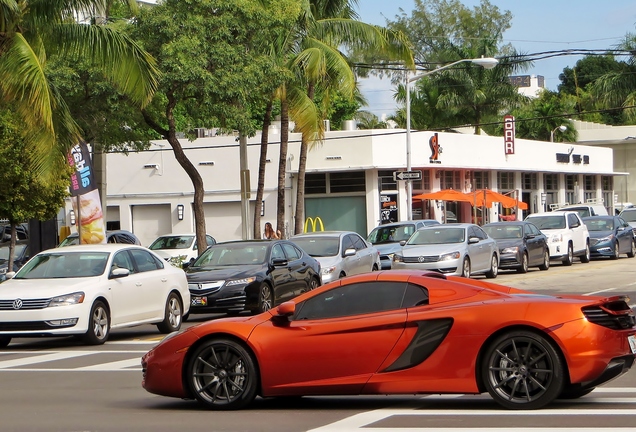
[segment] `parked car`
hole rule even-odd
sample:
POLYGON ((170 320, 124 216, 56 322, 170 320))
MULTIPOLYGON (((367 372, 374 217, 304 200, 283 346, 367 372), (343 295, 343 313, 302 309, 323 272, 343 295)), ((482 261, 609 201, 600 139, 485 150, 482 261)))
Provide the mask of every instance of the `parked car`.
POLYGON ((212 320, 163 340, 142 357, 143 387, 150 393, 183 399, 197 399, 201 405, 214 410, 238 409, 248 406, 256 396, 269 397, 320 395, 476 393, 487 392, 501 406, 508 409, 531 410, 544 407, 558 398, 569 399, 578 398, 628 371, 635 359, 636 336, 635 319, 626 296, 550 296, 476 280, 454 278, 431 272, 393 270, 343 280, 317 288, 256 317, 242 319, 230 318, 212 320))
POLYGON ((391 269, 393 257, 394 253, 399 252, 402 248, 400 241, 407 240, 418 229, 426 226, 437 225, 441 224, 437 220, 431 219, 426 219, 422 220, 417 220, 384 224, 374 228, 368 236, 367 241, 377 248, 380 255, 381 270, 391 269))
POLYGON ((0 292, 0 346, 7 346, 13 337, 29 337, 80 335, 88 345, 102 344, 109 338, 111 328, 135 326, 146 323, 156 324, 161 333, 170 333, 180 329, 183 314, 189 311, 190 297, 184 272, 168 264, 161 258, 147 249, 139 246, 126 244, 101 244, 55 248, 38 253, 16 273, 9 272, 0 292))
POLYGON ((9 242, 0 243, 0 282, 6 280, 6 274, 9 270, 14 272, 20 269, 30 258, 29 245, 28 240, 17 240, 15 246, 13 266, 11 270, 8 269, 9 261, 9 242))
POLYGON ((499 263, 499 251, 496 241, 490 237, 482 228, 475 224, 459 223, 457 224, 448 224, 436 225, 419 229, 403 245, 402 251, 394 254, 393 269, 409 269, 432 270, 449 275, 463 276, 467 278, 474 274, 484 273, 489 278, 497 278, 499 263))
MULTIPOLYGON (((16 240, 27 240, 29 237, 28 232, 28 223, 22 223, 16 225, 16 240)), ((10 241, 11 237, 11 225, 6 224, 4 225, 0 225, 0 243, 10 241)))
POLYGON ((627 208, 622 210, 619 216, 631 226, 634 235, 636 238, 636 207, 631 207, 633 208, 627 208))
POLYGON ((547 241, 547 237, 535 226, 531 223, 526 221, 517 221, 513 222, 496 222, 487 224, 482 227, 497 243, 500 256, 499 269, 514 269, 521 273, 526 273, 529 267, 537 267, 541 270, 548 270, 550 265, 550 253, 547 241))
MULTIPOLYGON (((106 235, 107 237, 107 243, 131 244, 136 245, 141 245, 141 242, 132 232, 124 230, 114 230, 112 231, 107 231, 106 235)), ((79 236, 77 232, 74 232, 67 236, 57 247, 62 247, 74 245, 79 245, 79 236)))
POLYGON ((323 284, 348 276, 379 270, 381 268, 380 255, 377 249, 358 234, 350 231, 326 231, 322 232, 305 233, 293 236, 290 240, 321 263, 321 279, 323 284))
POLYGON ((550 256, 552 260, 561 260, 563 264, 567 266, 572 265, 575 256, 579 256, 582 263, 588 263, 590 260, 590 238, 588 230, 586 226, 582 221, 578 213, 573 211, 552 211, 554 212, 536 213, 528 215, 525 220, 532 223, 544 233, 548 239, 548 243, 550 250, 550 256))
MULTIPOLYGON (((195 233, 190 233, 186 234, 167 234, 159 237, 150 244, 149 249, 155 251, 156 253, 175 265, 180 266, 185 262, 193 262, 198 256, 198 250, 195 233)), ((216 244, 216 240, 211 236, 206 234, 206 242, 208 247, 216 244)))
POLYGON ((263 312, 306 291, 313 290, 320 285, 320 263, 288 240, 247 240, 219 243, 211 246, 191 264, 185 263, 185 270, 191 295, 191 313, 203 313, 226 312, 234 314, 247 310, 253 313, 263 312))
POLYGON ((607 210, 603 204, 590 203, 578 204, 567 205, 557 208, 553 211, 574 211, 578 213, 581 218, 591 216, 608 215, 607 210))
POLYGON ((618 259, 621 253, 626 253, 628 257, 634 257, 636 254, 636 244, 631 226, 619 216, 593 216, 589 217, 584 217, 583 221, 587 227, 590 237, 590 249, 591 257, 609 257, 612 259, 618 259))

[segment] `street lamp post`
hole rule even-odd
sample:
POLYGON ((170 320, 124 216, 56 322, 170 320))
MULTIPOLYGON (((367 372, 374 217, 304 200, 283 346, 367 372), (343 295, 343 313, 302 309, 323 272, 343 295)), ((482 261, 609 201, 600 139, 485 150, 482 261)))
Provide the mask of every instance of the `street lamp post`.
POLYGON ((558 130, 562 132, 564 132, 567 130, 567 126, 563 125, 560 125, 552 130, 550 136, 550 142, 554 142, 554 133, 558 130))
MULTIPOLYGON (((498 64, 498 60, 494 58, 482 58, 466 59, 462 59, 415 76, 406 80, 406 166, 407 173, 411 171, 411 130, 410 83, 418 80, 424 77, 454 66, 461 63, 468 62, 484 67, 486 69, 491 69, 498 64)), ((412 179, 406 179, 407 207, 407 220, 412 220, 412 179)))

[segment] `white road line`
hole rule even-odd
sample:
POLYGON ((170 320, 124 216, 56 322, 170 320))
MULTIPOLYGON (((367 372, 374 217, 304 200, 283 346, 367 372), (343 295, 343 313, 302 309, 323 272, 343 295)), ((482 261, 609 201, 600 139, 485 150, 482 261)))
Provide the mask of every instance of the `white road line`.
POLYGON ((0 361, 0 369, 9 368, 19 366, 28 365, 72 358, 95 354, 91 351, 66 351, 64 352, 58 352, 30 357, 0 361))
POLYGON ((606 289, 593 292, 583 294, 583 296, 589 296, 594 295, 605 292, 610 291, 612 291, 617 289, 619 288, 610 288, 606 289))
POLYGON ((109 341, 104 344, 107 345, 155 345, 159 343, 163 338, 159 339, 151 340, 143 340, 121 341, 109 341))
POLYGON ((137 366, 137 370, 141 370, 140 364, 141 362, 141 358, 133 358, 124 360, 105 363, 90 366, 80 367, 73 370, 78 371, 118 371, 123 369, 126 370, 131 367, 137 366))
POLYGON ((80 372, 141 372, 143 368, 139 367, 139 368, 108 369, 94 369, 94 370, 79 368, 50 368, 46 369, 40 368, 24 368, 4 369, 0 370, 0 373, 15 372, 13 373, 24 372, 53 372, 57 373, 62 372, 73 372, 71 373, 80 372))

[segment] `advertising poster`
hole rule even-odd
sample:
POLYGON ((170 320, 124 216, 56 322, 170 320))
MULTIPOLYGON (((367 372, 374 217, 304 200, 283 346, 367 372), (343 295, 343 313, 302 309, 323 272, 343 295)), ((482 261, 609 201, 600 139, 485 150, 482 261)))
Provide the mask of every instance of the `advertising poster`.
POLYGON ((72 198, 72 203, 76 216, 78 233, 81 244, 93 244, 106 243, 106 233, 99 192, 96 186, 90 152, 86 143, 82 141, 71 150, 68 159, 69 163, 75 169, 71 176, 71 181, 70 190, 72 198))

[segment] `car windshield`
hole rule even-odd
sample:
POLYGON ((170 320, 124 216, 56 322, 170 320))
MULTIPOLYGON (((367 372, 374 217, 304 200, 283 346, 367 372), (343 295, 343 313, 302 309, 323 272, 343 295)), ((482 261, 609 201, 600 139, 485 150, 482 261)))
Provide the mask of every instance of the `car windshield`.
POLYGON ((408 240, 415 230, 414 225, 410 224, 406 224, 404 225, 378 226, 369 235, 367 239, 370 243, 375 244, 389 243, 398 242, 404 240, 408 240))
POLYGON ((487 233, 491 237, 495 239, 509 239, 522 238, 523 231, 521 226, 516 225, 510 226, 499 225, 495 226, 484 226, 483 228, 487 233))
POLYGON ((614 230, 614 225, 613 220, 609 219, 593 219, 589 220, 583 220, 589 231, 610 231, 614 230))
POLYGON ((19 270, 14 279, 38 279, 61 278, 76 278, 97 276, 103 274, 108 260, 109 252, 53 252, 47 253, 39 254, 19 270))
POLYGON ((321 257, 336 256, 339 251, 339 237, 303 237, 301 238, 293 238, 292 241, 312 257, 321 257))
POLYGON ((75 235, 71 235, 67 237, 60 243, 59 247, 63 247, 68 246, 75 245, 79 244, 79 236, 75 235))
MULTIPOLYGON (((0 247, 0 263, 3 263, 9 260, 9 245, 7 244, 0 247)), ((16 258, 20 256, 27 245, 25 244, 16 244, 15 247, 14 258, 16 258)))
POLYGON ((550 215, 546 216, 538 216, 527 219, 534 224, 537 228, 542 229, 564 229, 566 226, 565 219, 564 215, 550 215))
POLYGON ((192 264, 192 267, 221 266, 252 265, 265 263, 267 253, 268 243, 258 244, 236 244, 216 245, 209 248, 192 264))
POLYGON ((624 211, 619 215, 627 222, 636 222, 636 210, 632 210, 628 211, 624 211))
POLYGON ((195 237, 193 236, 162 236, 157 239, 150 245, 149 249, 154 250, 177 249, 187 249, 191 247, 194 241, 195 237))
POLYGON ((435 228, 419 229, 409 240, 406 244, 411 245, 422 245, 439 244, 462 243, 465 241, 465 228, 447 228, 443 229, 435 228))

